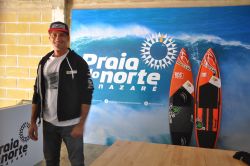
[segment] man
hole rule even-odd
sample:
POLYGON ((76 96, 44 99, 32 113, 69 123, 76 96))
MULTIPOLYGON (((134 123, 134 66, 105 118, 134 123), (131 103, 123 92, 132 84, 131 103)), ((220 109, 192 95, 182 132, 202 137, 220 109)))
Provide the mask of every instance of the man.
POLYGON ((62 140, 64 141, 67 149, 70 162, 72 166, 84 166, 83 145, 83 135, 86 119, 89 111, 92 98, 93 86, 90 76, 89 68, 86 62, 78 55, 73 51, 68 48, 70 39, 68 25, 61 22, 52 22, 48 31, 49 33, 49 39, 54 49, 42 58, 38 66, 36 82, 34 86, 34 92, 32 102, 32 107, 31 124, 29 130, 29 135, 32 140, 38 140, 38 131, 36 121, 39 119, 43 118, 43 143, 44 141, 43 150, 47 166, 59 166, 60 158, 60 151, 62 140))

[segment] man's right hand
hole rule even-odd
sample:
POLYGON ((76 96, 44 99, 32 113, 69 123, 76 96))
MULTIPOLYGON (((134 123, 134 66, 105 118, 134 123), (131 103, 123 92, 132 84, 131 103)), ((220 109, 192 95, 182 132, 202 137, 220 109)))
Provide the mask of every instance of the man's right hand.
POLYGON ((37 141, 38 139, 38 128, 36 123, 31 123, 31 124, 28 131, 29 136, 32 140, 37 141))

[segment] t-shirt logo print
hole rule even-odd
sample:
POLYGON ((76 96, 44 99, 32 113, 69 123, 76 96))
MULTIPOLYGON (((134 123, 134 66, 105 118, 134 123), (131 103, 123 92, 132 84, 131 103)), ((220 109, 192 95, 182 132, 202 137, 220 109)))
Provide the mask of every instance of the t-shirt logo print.
POLYGON ((59 74, 58 76, 59 73, 57 72, 53 72, 55 73, 49 73, 47 77, 47 85, 48 89, 57 89, 58 87, 59 74))

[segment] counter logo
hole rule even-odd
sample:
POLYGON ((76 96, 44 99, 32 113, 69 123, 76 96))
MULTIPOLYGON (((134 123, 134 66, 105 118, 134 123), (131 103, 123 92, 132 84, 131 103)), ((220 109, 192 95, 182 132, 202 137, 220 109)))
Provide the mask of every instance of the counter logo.
POLYGON ((2 145, 0 145, 0 166, 7 165, 11 165, 14 161, 24 157, 27 155, 28 149, 28 144, 26 144, 29 140, 30 138, 24 133, 28 133, 28 129, 30 125, 28 122, 26 122, 22 124, 19 130, 19 139, 12 138, 6 143, 2 145))
POLYGON ((23 123, 19 131, 19 137, 22 142, 24 142, 24 143, 29 141, 30 137, 28 135, 28 130, 30 126, 31 125, 27 122, 23 123))

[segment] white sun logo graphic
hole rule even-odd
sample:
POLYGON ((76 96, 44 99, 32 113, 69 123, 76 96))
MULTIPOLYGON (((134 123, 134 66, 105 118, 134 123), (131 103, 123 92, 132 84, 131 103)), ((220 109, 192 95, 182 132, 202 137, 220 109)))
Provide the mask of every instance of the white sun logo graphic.
POLYGON ((141 50, 142 58, 145 63, 146 64, 152 68, 157 69, 164 69, 173 63, 176 58, 176 45, 174 42, 173 38, 165 34, 166 35, 159 33, 158 34, 154 34, 150 35, 147 37, 146 38, 142 44, 141 50))

